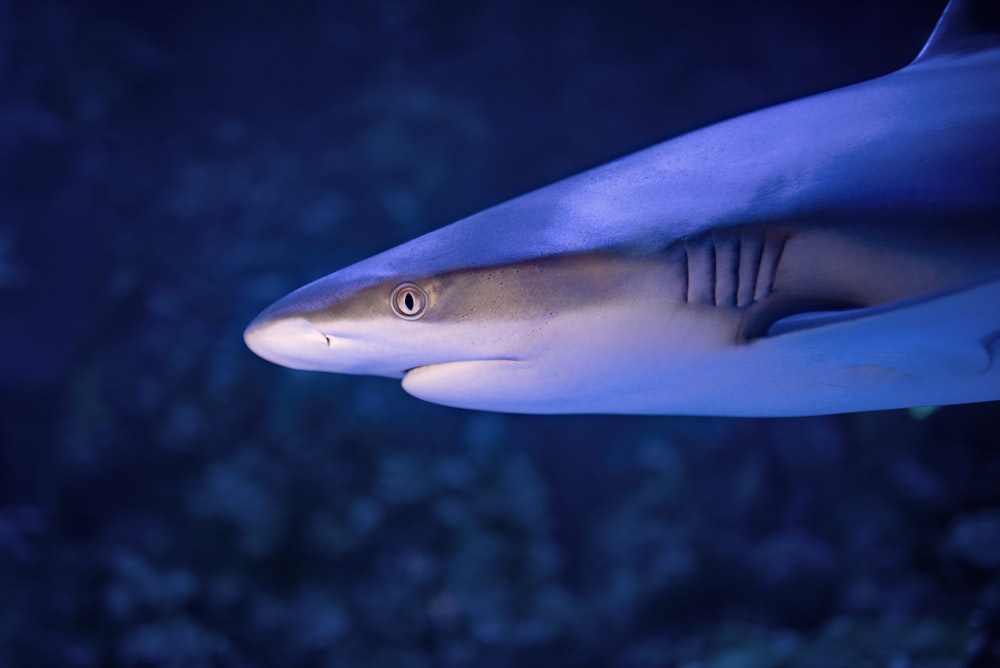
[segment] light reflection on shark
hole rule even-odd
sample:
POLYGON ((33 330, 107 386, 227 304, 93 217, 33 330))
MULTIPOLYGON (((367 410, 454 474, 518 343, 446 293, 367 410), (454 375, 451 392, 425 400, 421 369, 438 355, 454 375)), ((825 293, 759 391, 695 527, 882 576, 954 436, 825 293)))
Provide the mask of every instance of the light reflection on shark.
POLYGON ((524 413, 605 413, 788 416, 1000 399, 1000 2, 953 0, 918 58, 910 66, 881 78, 759 111, 679 137, 483 211, 306 285, 266 309, 246 328, 246 345, 263 358, 291 368, 400 377, 405 390, 419 398, 452 406, 524 413))

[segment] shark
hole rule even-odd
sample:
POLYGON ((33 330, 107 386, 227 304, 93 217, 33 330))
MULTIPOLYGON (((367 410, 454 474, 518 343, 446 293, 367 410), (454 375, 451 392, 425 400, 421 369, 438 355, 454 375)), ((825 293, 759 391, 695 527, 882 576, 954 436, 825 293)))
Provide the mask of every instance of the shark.
POLYGON ((902 69, 871 80, 767 108, 696 130, 494 206, 307 284, 262 311, 244 331, 246 346, 265 360, 296 369, 400 378, 404 391, 427 401, 461 408, 518 413, 587 413, 740 416, 798 416, 1000 400, 1000 1, 951 0, 917 59, 902 69))

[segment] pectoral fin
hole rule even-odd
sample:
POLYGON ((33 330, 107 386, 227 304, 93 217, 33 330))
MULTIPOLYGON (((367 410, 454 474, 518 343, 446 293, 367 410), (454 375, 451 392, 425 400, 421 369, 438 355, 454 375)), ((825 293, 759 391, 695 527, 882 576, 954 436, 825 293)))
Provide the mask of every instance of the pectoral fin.
POLYGON ((997 329, 1000 306, 1000 275, 993 276, 921 297, 875 307, 820 313, 799 314, 778 321, 768 330, 767 337, 775 343, 813 348, 818 354, 834 356, 837 366, 847 374, 869 377, 887 373, 907 374, 927 378, 947 378, 978 375, 989 369, 997 352, 1000 333, 997 329))

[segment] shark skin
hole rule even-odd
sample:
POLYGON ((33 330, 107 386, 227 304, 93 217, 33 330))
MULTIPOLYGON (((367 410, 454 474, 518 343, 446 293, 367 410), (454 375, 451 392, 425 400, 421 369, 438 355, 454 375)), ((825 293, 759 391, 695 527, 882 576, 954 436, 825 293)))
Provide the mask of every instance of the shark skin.
POLYGON ((427 401, 466 408, 525 413, 590 413, 791 416, 1000 400, 1000 23, 996 2, 952 0, 923 51, 911 65, 883 77, 754 112, 678 137, 485 210, 308 284, 265 309, 247 328, 244 341, 257 355, 290 368, 401 378, 404 390, 427 401))

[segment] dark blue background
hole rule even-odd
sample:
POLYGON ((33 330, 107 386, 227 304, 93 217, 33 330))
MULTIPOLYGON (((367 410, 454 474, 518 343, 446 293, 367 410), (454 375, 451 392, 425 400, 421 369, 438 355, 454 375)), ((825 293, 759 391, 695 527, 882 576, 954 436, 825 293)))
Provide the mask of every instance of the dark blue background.
POLYGON ((446 409, 412 400, 391 380, 290 372, 254 358, 242 344, 241 329, 262 307, 308 280, 516 194, 715 120, 888 72, 912 60, 943 8, 939 1, 761 2, 703 1, 307 2, 0 0, 0 666, 614 666, 987 666, 994 659, 1000 592, 1000 413, 996 404, 945 408, 920 421, 906 411, 781 420, 602 417, 516 417, 446 409))

